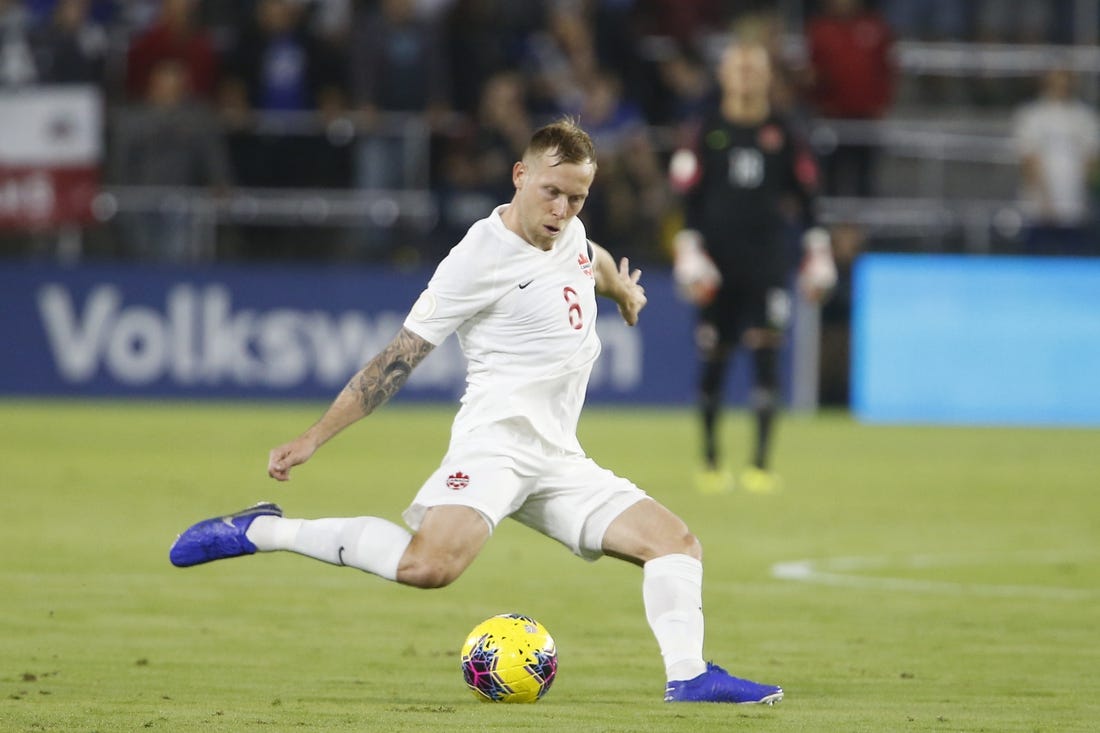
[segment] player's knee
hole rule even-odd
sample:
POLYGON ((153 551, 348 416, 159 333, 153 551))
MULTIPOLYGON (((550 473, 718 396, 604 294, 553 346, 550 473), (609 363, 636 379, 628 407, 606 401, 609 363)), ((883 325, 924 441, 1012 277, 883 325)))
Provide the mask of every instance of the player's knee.
POLYGON ((423 589, 430 589, 441 588, 449 585, 461 575, 466 565, 453 558, 407 554, 402 560, 398 573, 398 579, 401 583, 423 589))
POLYGON ((713 324, 704 322, 697 325, 694 334, 695 345, 700 359, 704 361, 709 361, 720 357, 722 345, 720 341, 718 329, 713 324))
POLYGON ((398 575, 398 580, 404 584, 424 589, 432 589, 446 587, 460 576, 462 570, 457 570, 450 566, 444 564, 425 562, 412 564, 402 567, 398 575))
POLYGON ((683 548, 678 553, 687 555, 701 561, 703 556, 702 546, 699 538, 688 530, 680 539, 683 548))
POLYGON ((700 540, 691 532, 685 528, 683 532, 666 537, 651 553, 652 557, 674 554, 687 555, 697 560, 702 560, 702 548, 700 540))
POLYGON ((779 396, 777 390, 772 389, 765 387, 756 387, 750 391, 748 402, 751 409, 758 412, 763 411, 773 411, 777 409, 779 401, 779 396))
POLYGON ((772 348, 764 348, 753 351, 754 364, 754 381, 757 388, 775 392, 779 384, 779 359, 778 352, 772 348))

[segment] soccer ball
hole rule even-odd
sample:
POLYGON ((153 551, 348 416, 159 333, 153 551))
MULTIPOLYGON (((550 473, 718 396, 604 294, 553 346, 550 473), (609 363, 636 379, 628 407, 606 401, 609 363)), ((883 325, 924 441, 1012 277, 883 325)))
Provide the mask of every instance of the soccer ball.
POLYGON ((557 673, 557 656, 555 642, 545 627, 537 621, 527 616, 516 614, 501 614, 490 618, 475 626, 469 634, 461 651, 461 667, 466 684, 478 699, 485 702, 528 703, 537 702, 549 689, 557 673))

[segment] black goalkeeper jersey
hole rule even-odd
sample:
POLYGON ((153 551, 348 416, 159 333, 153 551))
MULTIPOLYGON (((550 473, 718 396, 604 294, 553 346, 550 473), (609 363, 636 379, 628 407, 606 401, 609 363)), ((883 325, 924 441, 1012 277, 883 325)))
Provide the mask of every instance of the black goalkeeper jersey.
POLYGON ((754 271, 784 278, 794 263, 784 233, 788 222, 800 220, 803 226, 813 225, 813 198, 818 176, 817 165, 808 149, 793 134, 788 124, 773 114, 760 124, 744 125, 729 122, 716 113, 707 118, 699 129, 694 148, 698 168, 690 181, 680 181, 680 188, 685 191, 685 227, 698 230, 703 236, 705 248, 723 273, 754 271))

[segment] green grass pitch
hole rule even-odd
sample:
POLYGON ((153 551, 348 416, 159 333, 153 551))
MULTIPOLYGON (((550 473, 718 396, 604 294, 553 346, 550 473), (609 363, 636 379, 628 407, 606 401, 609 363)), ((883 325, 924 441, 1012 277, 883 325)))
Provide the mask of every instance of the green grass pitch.
MULTIPOLYGON (((278 500, 291 516, 383 515, 394 520, 443 452, 453 408, 392 405, 336 438, 284 486, 265 477, 267 450, 312 423, 324 406, 118 402, 0 401, 0 731, 81 733, 127 731, 691 731, 1094 731, 1100 729, 1100 437, 1098 431, 865 426, 841 414, 783 418, 774 458, 785 483, 780 494, 701 496, 692 487, 699 435, 688 410, 589 410, 582 420, 581 440, 597 461, 633 479, 685 518, 704 544, 708 656, 740 675, 784 685, 788 698, 776 708, 664 704, 662 662, 643 615, 638 569, 610 559, 587 564, 553 542, 511 522, 501 527, 473 567, 452 587, 418 591, 290 554, 257 556, 183 570, 170 567, 165 553, 177 533, 191 522, 265 499, 278 500), (484 617, 507 610, 527 613, 544 622, 559 643, 560 674, 546 698, 530 707, 481 704, 463 686, 456 655, 467 631, 484 617), (776 565, 798 578, 775 577, 776 565)), ((748 416, 734 411, 724 421, 723 440, 738 461, 748 453, 748 416)))

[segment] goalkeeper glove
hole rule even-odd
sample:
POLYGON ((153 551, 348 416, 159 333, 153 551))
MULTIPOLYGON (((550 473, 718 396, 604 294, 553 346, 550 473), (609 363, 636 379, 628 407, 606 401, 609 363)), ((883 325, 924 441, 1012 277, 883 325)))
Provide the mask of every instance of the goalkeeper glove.
POLYGON ((721 274, 703 247, 702 235, 697 230, 687 229, 677 233, 673 239, 674 251, 673 278, 680 297, 697 306, 705 306, 713 300, 722 281, 721 274))
POLYGON ((807 300, 816 303, 823 301, 831 292, 837 281, 837 272, 831 249, 831 239, 828 231, 821 227, 813 227, 805 232, 802 239, 803 255, 797 279, 797 284, 800 291, 807 300))

